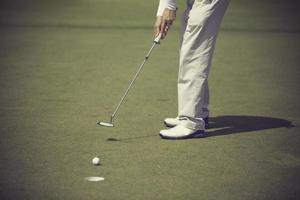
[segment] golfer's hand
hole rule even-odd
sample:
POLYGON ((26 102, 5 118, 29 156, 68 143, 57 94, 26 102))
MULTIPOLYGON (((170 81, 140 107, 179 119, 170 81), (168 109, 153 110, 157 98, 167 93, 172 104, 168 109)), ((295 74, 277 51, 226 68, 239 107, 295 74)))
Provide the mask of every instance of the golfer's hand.
POLYGON ((162 39, 166 36, 168 31, 172 25, 176 18, 176 10, 170 10, 166 8, 163 13, 163 16, 157 16, 157 18, 154 27, 154 32, 156 37, 159 33, 162 33, 162 39))

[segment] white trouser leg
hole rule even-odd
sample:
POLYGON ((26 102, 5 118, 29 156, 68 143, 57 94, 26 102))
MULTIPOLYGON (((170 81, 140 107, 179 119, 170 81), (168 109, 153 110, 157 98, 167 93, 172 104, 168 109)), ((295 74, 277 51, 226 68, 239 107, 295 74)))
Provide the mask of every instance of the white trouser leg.
POLYGON ((208 77, 216 39, 220 24, 221 21, 230 0, 195 0, 193 4, 192 0, 188 0, 188 9, 184 12, 182 20, 182 36, 180 52, 180 59, 178 81, 178 117, 185 120, 181 120, 181 124, 192 129, 204 129, 204 123, 203 118, 207 117, 209 113, 208 107, 209 103, 208 77))

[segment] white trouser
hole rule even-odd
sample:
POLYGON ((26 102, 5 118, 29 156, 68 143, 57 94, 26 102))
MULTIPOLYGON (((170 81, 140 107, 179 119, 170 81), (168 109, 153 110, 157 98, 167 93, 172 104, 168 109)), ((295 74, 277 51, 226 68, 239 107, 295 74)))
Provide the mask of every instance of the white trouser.
POLYGON ((230 0, 187 0, 187 8, 182 17, 182 28, 180 52, 180 58, 178 80, 178 116, 181 120, 181 124, 188 128, 195 129, 204 129, 204 123, 203 118, 207 117, 209 113, 209 100, 208 77, 216 39, 220 24, 221 21, 230 0))

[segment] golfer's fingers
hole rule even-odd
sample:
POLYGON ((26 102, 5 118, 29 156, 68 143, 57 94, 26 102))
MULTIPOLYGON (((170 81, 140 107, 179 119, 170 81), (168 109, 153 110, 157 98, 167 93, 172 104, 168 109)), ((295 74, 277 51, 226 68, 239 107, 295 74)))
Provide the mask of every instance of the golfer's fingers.
POLYGON ((163 31, 166 33, 167 33, 170 28, 170 26, 168 25, 166 25, 163 31))
POLYGON ((160 31, 160 28, 156 28, 155 36, 159 35, 160 31))
POLYGON ((157 33, 162 33, 162 35, 161 39, 165 38, 164 37, 164 30, 165 28, 164 23, 162 23, 159 28, 159 32, 157 33))
POLYGON ((162 38, 164 38, 167 34, 168 31, 170 27, 168 21, 164 21, 161 26, 160 29, 161 34, 162 32, 162 38))
POLYGON ((154 28, 154 32, 155 38, 161 31, 161 25, 155 25, 154 28))
POLYGON ((163 32, 163 36, 164 38, 167 34, 170 28, 172 23, 168 21, 167 20, 164 24, 164 25, 161 29, 162 34, 163 32))
POLYGON ((167 20, 167 22, 166 22, 169 27, 172 26, 173 22, 173 20, 167 20))

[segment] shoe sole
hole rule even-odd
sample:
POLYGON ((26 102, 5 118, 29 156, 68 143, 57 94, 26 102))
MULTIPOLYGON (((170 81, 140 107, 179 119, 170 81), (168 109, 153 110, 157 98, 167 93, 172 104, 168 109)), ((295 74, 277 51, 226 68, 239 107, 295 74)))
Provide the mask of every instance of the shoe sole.
POLYGON ((206 135, 205 131, 201 130, 197 131, 194 133, 190 135, 181 137, 175 137, 177 138, 165 136, 161 134, 159 134, 162 139, 175 140, 189 139, 202 138, 206 137, 206 135))
MULTIPOLYGON (((205 125, 205 129, 209 129, 209 118, 207 117, 205 118, 204 119, 205 125)), ((168 124, 164 121, 165 126, 169 128, 175 127, 177 125, 172 126, 174 125, 170 125, 168 124)))

